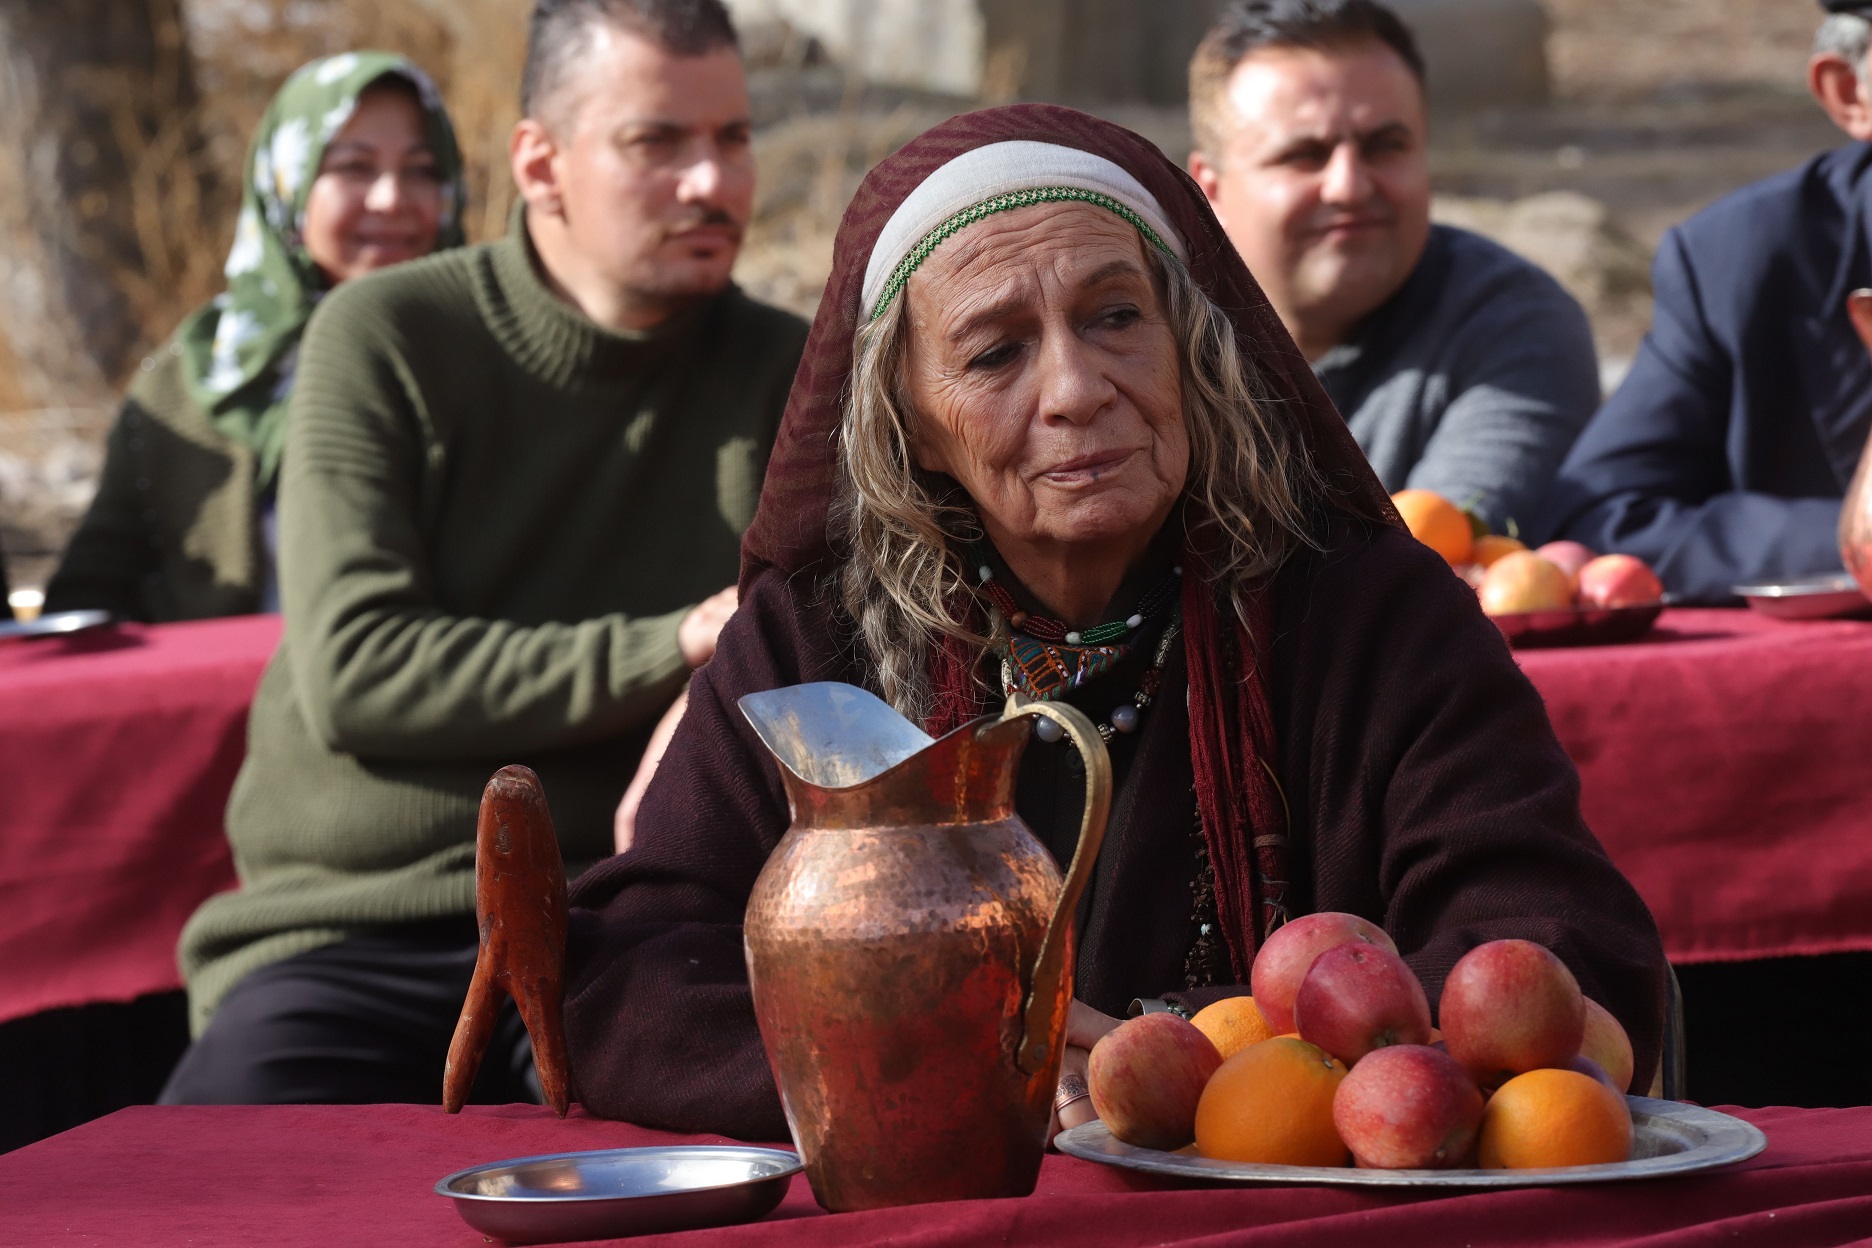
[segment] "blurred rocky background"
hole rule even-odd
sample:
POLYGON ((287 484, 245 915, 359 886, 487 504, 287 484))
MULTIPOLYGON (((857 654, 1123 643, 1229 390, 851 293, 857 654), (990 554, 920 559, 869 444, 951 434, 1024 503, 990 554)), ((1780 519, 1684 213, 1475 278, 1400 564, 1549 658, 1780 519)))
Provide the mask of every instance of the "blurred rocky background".
MULTIPOLYGON (((512 197, 504 162, 530 0, 0 0, 0 413, 0 538, 16 588, 41 585, 93 487, 102 439, 124 379, 186 313, 219 289, 246 137, 278 81, 306 58, 371 45, 405 51, 433 72, 449 100, 469 163, 472 237, 498 233, 512 197)), ((1665 228, 1730 189, 1789 166, 1840 140, 1804 94, 1803 69, 1818 9, 1793 0, 1392 0, 1417 30, 1430 66, 1438 217, 1489 234, 1547 267, 1586 305, 1596 327, 1605 384, 1617 383, 1649 321, 1649 253, 1665 228)), ((1183 66, 1219 0, 728 0, 743 30, 755 100, 760 186, 756 218, 738 275, 757 294, 811 315, 826 277, 837 218, 866 168, 933 122, 981 103, 1040 98, 1084 106, 1144 132, 1177 160, 1187 154, 1183 66)))

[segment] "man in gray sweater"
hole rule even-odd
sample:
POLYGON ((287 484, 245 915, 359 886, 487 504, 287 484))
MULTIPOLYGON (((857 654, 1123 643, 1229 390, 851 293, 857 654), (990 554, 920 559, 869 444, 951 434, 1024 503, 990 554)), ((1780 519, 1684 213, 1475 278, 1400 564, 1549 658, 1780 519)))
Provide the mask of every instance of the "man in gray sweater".
POLYGON ((1512 521, 1529 524, 1559 465, 1600 400, 1595 350, 1585 312, 1546 272, 1478 235, 1431 223, 1423 64, 1410 31, 1376 0, 1238 0, 1213 25, 1191 63, 1190 96, 1195 148, 1189 169, 1388 489, 1425 488, 1474 511, 1498 531, 1512 521))

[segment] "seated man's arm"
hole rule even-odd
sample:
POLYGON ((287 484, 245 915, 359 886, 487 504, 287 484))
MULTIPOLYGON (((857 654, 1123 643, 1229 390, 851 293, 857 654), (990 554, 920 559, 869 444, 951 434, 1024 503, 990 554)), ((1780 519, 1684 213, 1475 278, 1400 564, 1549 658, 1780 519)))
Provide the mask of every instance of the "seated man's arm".
MULTIPOLYGON (((279 502, 281 587, 292 674, 309 727, 328 747, 370 757, 411 759, 515 756, 597 740, 653 722, 678 692, 687 673, 677 634, 688 609, 643 619, 614 614, 578 621, 534 624, 451 615, 438 604, 425 549, 422 482, 429 456, 442 453, 429 430, 434 419, 409 370, 395 324, 352 299, 348 287, 332 293, 307 331, 295 384, 279 502)), ((524 498, 489 496, 484 506, 521 515, 530 503, 524 498)))
POLYGON ((1522 271, 1463 324, 1454 368, 1447 379, 1454 393, 1407 481, 1410 487, 1432 490, 1481 515, 1496 532, 1505 532, 1510 520, 1523 532, 1529 529, 1561 463, 1598 405, 1599 382, 1596 352, 1587 318, 1576 301, 1543 273, 1522 271))
POLYGON ((1631 553, 1651 563, 1671 592, 1690 601, 1731 601, 1733 586, 1817 573, 1840 567, 1836 531, 1841 503, 1831 498, 1787 498, 1736 489, 1728 458, 1734 360, 1709 331, 1692 265, 1676 232, 1665 235, 1654 266, 1655 308, 1653 325, 1626 380, 1592 420, 1562 467, 1544 511, 1543 536, 1575 539, 1598 551, 1631 553))
POLYGON ((1591 835, 1580 814, 1578 774, 1555 737, 1542 700, 1467 587, 1430 551, 1383 532, 1365 548, 1330 558, 1313 589, 1317 617, 1334 619, 1336 627, 1305 629, 1293 636, 1303 682, 1291 695, 1300 730, 1290 748, 1306 755, 1304 773, 1289 772, 1289 797, 1313 826, 1296 830, 1296 844, 1310 845, 1316 907, 1379 918, 1436 1002, 1448 970, 1471 947, 1495 939, 1522 938, 1547 946, 1571 968, 1584 991, 1614 1013, 1631 1035, 1640 1079, 1648 1082, 1661 1047, 1665 963, 1660 939, 1648 908, 1591 835))
POLYGON ((743 948, 743 919, 754 882, 788 826, 788 807, 776 765, 737 707, 740 695, 838 675, 802 672, 794 658, 798 626, 789 612, 775 609, 777 577, 757 584, 723 633, 721 651, 691 682, 687 708, 642 803, 631 850, 586 872, 572 890, 565 1005, 568 1047, 579 1100, 604 1116, 672 1130, 717 1132, 748 1140, 786 1140, 788 1132, 755 1019, 743 948))

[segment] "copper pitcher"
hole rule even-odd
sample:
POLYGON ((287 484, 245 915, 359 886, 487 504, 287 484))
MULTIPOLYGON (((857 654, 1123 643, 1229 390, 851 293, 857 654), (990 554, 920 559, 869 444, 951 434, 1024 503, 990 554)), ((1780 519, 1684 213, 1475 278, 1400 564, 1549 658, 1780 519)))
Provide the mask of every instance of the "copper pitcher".
POLYGON ((1017 1196, 1033 1191, 1044 1149, 1073 983, 1073 914, 1098 854, 1109 808, 1112 775, 1105 747, 1090 721, 1071 707, 1013 697, 1005 708, 934 741, 872 694, 849 685, 822 682, 743 697, 739 706, 781 764, 793 824, 762 869, 745 914, 745 945, 756 1016, 788 1120, 816 1197, 828 1210, 843 1211, 941 1200, 1017 1196), (1086 800, 1077 846, 1066 876, 1014 812, 1015 774, 1035 717, 1059 724, 1086 759, 1086 800))
MULTIPOLYGON (((1872 598, 1872 438, 1869 438, 1843 501, 1838 533, 1841 556, 1845 567, 1866 595, 1872 598)), ((1872 290, 1861 289, 1850 293, 1847 300, 1849 316, 1862 341, 1872 350, 1872 290)))

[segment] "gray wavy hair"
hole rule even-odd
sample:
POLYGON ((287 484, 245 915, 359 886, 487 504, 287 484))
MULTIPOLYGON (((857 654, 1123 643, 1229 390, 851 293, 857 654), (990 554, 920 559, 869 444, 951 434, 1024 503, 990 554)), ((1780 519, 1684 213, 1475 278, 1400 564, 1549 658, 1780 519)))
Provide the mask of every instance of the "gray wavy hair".
MULTIPOLYGON (((837 589, 882 697, 911 720, 925 722, 934 708, 929 669, 932 652, 947 637, 983 652, 995 648, 1008 626, 990 607, 988 635, 967 627, 974 588, 965 551, 986 539, 973 504, 949 478, 917 467, 912 451, 917 416, 909 399, 905 367, 909 341, 906 290, 858 333, 839 439, 840 477, 834 511, 835 531, 846 554, 837 589)), ((1239 348, 1234 326, 1182 266, 1145 246, 1175 340, 1187 345, 1181 361, 1182 397, 1191 455, 1183 509, 1188 528, 1214 527, 1212 577, 1244 621, 1249 587, 1278 569, 1297 547, 1314 543, 1306 528, 1310 504, 1326 492, 1323 480, 1288 423, 1274 418, 1280 401, 1239 348)))

